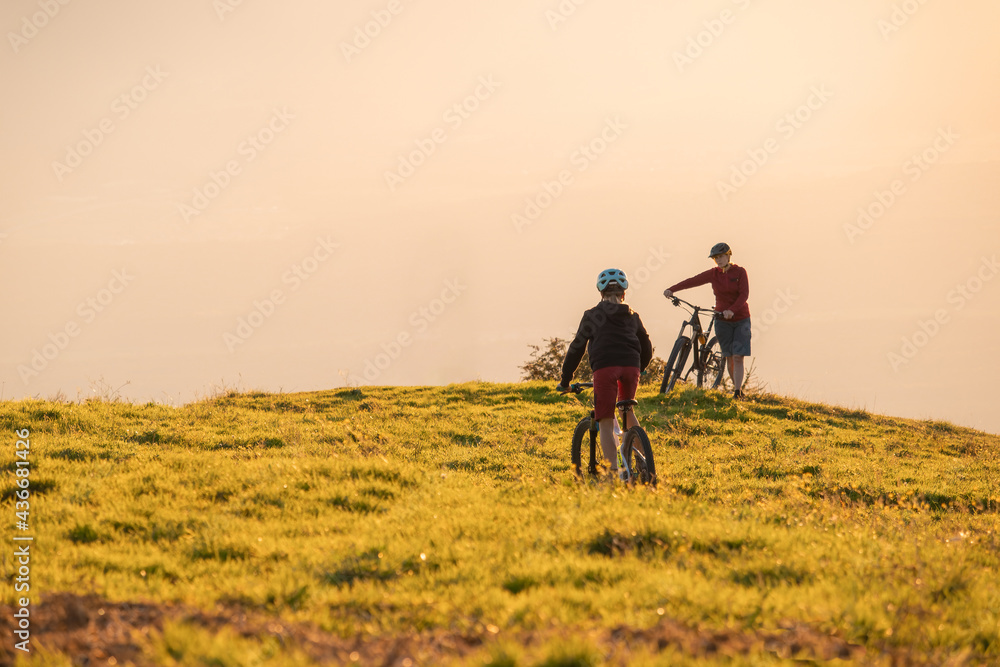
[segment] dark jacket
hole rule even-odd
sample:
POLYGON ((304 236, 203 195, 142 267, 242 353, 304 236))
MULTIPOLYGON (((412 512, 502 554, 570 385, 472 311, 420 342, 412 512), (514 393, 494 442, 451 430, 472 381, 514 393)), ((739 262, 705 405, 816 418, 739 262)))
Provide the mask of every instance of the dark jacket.
POLYGON ((603 301, 584 313, 575 337, 568 349, 562 370, 561 386, 569 386, 585 351, 589 351, 589 359, 592 370, 615 366, 637 367, 643 371, 652 359, 652 344, 638 314, 626 304, 617 304, 603 301))

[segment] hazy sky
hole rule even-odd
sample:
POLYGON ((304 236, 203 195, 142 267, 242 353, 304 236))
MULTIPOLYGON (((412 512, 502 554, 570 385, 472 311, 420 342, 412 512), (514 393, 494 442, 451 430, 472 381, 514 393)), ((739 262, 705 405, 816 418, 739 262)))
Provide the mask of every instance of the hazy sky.
MULTIPOLYGON (((697 3, 579 0, 292 2, 181 0, 176 2, 11 0, 0 11, 6 42, 0 64, 5 103, 0 106, 0 306, 0 381, 4 398, 88 395, 106 385, 133 399, 185 402, 219 387, 295 391, 363 384, 433 384, 473 380, 517 381, 530 344, 571 335, 582 311, 596 302, 595 275, 613 265, 631 274, 630 304, 642 315, 661 357, 667 354, 684 314, 662 298, 663 288, 709 267, 708 248, 726 240, 750 276, 756 374, 775 392, 898 415, 949 420, 1000 433, 996 381, 1000 366, 1000 187, 1000 48, 996 44, 997 2, 731 0, 697 3)), ((712 294, 706 286, 681 295, 708 305, 712 294)))

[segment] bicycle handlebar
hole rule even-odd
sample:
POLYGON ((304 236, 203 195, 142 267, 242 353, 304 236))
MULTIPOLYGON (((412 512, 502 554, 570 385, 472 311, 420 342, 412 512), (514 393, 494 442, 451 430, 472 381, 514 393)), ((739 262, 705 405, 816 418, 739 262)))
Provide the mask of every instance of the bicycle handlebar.
POLYGON ((560 393, 564 394, 569 393, 579 394, 586 388, 593 388, 593 382, 588 382, 586 383, 573 383, 564 391, 560 393))
POLYGON ((721 315, 722 313, 711 308, 706 308, 694 305, 674 295, 668 297, 672 302, 674 306, 678 306, 682 303, 694 310, 700 312, 709 312, 715 315, 721 315))

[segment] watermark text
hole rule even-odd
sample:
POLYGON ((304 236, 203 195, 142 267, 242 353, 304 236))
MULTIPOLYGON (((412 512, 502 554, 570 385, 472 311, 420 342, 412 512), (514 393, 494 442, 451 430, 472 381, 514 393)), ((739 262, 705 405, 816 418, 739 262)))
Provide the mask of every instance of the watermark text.
POLYGON ((27 385, 30 380, 38 376, 64 351, 69 347, 72 341, 82 333, 84 326, 93 323, 101 313, 103 313, 134 280, 135 276, 128 273, 127 269, 112 271, 112 276, 107 285, 79 303, 75 311, 79 319, 75 318, 68 320, 58 331, 48 333, 48 341, 32 351, 29 363, 19 365, 17 371, 23 383, 27 385))
POLYGON ((731 165, 729 179, 717 181, 716 188, 724 203, 740 188, 747 184, 748 180, 767 164, 775 153, 779 151, 782 145, 781 140, 788 141, 811 120, 816 112, 824 107, 834 94, 825 85, 811 86, 809 95, 803 104, 781 117, 774 126, 781 139, 771 137, 765 140, 760 147, 746 150, 747 158, 731 165))
POLYGON ((252 162, 283 132, 288 128, 290 122, 296 116, 283 107, 282 109, 274 108, 272 117, 256 132, 248 136, 237 146, 236 153, 238 157, 228 160, 220 170, 209 170, 209 177, 202 186, 195 187, 190 203, 179 203, 175 205, 186 223, 207 209, 213 201, 232 185, 234 178, 243 173, 243 168, 252 162))
MULTIPOLYGON (((385 181, 390 191, 394 192, 405 180, 414 175, 419 168, 437 151, 438 146, 447 141, 449 130, 444 127, 436 127, 424 137, 413 140, 416 148, 408 153, 397 155, 397 166, 395 170, 385 170, 384 175, 385 181)), ((456 131, 480 108, 481 104, 490 98, 502 85, 490 75, 480 77, 477 85, 471 93, 444 112, 442 120, 451 131, 456 131)))
MULTIPOLYGON (((275 288, 262 298, 253 300, 249 313, 238 318, 234 331, 223 333, 223 341, 230 353, 234 352, 239 346, 243 344, 273 316, 280 306, 286 302, 287 294, 283 289, 275 288)), ((326 238, 316 238, 317 242, 313 250, 286 270, 281 277, 282 284, 288 286, 288 292, 294 292, 319 271, 323 264, 329 260, 340 244, 332 241, 328 235, 326 238)))
POLYGON ((16 32, 8 31, 8 39, 15 54, 16 54, 44 29, 60 12, 63 6, 69 4, 70 0, 38 0, 37 4, 40 9, 32 14, 23 16, 21 20, 20 30, 16 32))
MULTIPOLYGON (((846 223, 843 228, 849 242, 853 244, 857 238, 868 232, 907 192, 907 180, 896 178, 884 189, 876 189, 869 203, 858 208, 858 215, 854 223, 846 223)), ((910 183, 915 183, 951 149, 960 137, 952 128, 940 128, 932 144, 921 152, 913 155, 901 165, 902 174, 907 177, 910 183)))
POLYGON ((361 374, 348 374, 348 384, 356 386, 361 384, 373 382, 401 356, 406 349, 412 346, 415 336, 423 334, 439 319, 467 288, 456 279, 450 279, 445 281, 441 294, 412 312, 407 320, 409 327, 402 330, 390 340, 380 345, 381 351, 365 360, 361 374))
POLYGON ((893 371, 898 372, 901 367, 909 364, 918 353, 930 343, 951 320, 952 314, 960 311, 974 299, 987 283, 1000 273, 1000 263, 995 255, 988 257, 984 256, 976 272, 964 282, 957 285, 947 293, 945 300, 952 308, 937 308, 931 317, 919 320, 915 329, 911 334, 901 338, 901 344, 897 351, 887 352, 887 360, 893 371))
MULTIPOLYGON (((576 180, 572 169, 562 169, 552 180, 544 180, 535 195, 525 198, 525 207, 519 212, 511 215, 511 220, 515 230, 519 233, 539 219, 543 212, 551 206, 576 180)), ((611 144, 617 141, 629 126, 617 116, 605 120, 604 126, 598 135, 589 141, 578 146, 571 154, 569 159, 570 165, 579 173, 585 172, 592 164, 607 152, 611 144)))
POLYGON ((118 126, 115 122, 121 122, 128 118, 148 97, 151 92, 159 87, 170 73, 161 71, 159 66, 150 66, 145 69, 146 73, 140 81, 114 100, 110 106, 111 115, 104 117, 93 126, 82 131, 83 138, 72 145, 67 145, 63 161, 53 161, 52 166, 54 173, 60 182, 82 164, 85 158, 91 155, 118 126))

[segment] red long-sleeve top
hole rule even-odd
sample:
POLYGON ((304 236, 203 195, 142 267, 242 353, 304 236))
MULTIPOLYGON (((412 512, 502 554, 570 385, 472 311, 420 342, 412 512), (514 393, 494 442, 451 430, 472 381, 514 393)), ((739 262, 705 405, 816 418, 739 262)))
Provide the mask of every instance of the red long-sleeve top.
POLYGON ((748 277, 745 268, 731 263, 725 271, 718 267, 714 267, 689 279, 680 282, 668 288, 672 292, 678 291, 706 284, 711 284, 716 300, 715 310, 722 312, 730 309, 734 315, 730 321, 737 321, 749 318, 750 313, 747 301, 749 293, 748 277))

